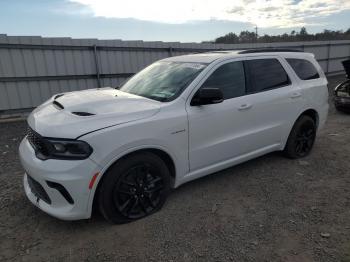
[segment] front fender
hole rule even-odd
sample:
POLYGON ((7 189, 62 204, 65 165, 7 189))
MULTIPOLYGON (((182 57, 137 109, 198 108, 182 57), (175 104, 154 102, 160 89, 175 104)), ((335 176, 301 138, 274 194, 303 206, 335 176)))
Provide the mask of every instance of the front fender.
MULTIPOLYGON (((97 190, 99 184, 102 178, 106 173, 111 166, 119 160, 128 154, 142 150, 151 149, 155 149, 160 150, 164 152, 170 156, 174 163, 175 169, 175 180, 178 178, 177 174, 186 174, 186 163, 184 167, 184 165, 169 149, 157 144, 142 144, 144 145, 132 146, 130 145, 127 149, 123 150, 108 161, 106 161, 106 164, 102 166, 100 165, 101 169, 94 183, 92 188, 90 190, 88 202, 88 212, 91 216, 94 200, 95 194, 97 190)), ((177 183, 174 181, 175 186, 177 183)), ((182 177, 184 175, 179 175, 182 177)))

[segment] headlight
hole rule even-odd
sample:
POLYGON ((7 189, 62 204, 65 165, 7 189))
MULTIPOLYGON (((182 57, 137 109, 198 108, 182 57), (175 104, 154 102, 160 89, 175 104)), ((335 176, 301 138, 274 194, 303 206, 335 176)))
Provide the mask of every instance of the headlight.
POLYGON ((341 91, 337 91, 336 94, 338 97, 350 97, 349 93, 347 92, 341 91))
POLYGON ((350 97, 350 80, 348 80, 340 84, 335 88, 334 92, 335 96, 342 97, 350 97))
POLYGON ((89 157, 93 151, 90 145, 83 141, 77 140, 46 138, 46 143, 48 151, 48 158, 63 159, 85 159, 89 157))
POLYGON ((39 134, 29 127, 28 126, 27 134, 26 138, 32 146, 35 151, 37 157, 42 160, 53 159, 61 159, 74 160, 85 159, 89 157, 93 151, 93 150, 89 144, 83 141, 74 139, 66 139, 58 138, 44 137, 39 134))

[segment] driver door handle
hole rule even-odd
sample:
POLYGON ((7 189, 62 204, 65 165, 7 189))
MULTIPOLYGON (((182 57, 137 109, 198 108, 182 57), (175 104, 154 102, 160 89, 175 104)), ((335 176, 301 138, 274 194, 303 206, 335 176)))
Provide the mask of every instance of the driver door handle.
POLYGON ((251 104, 243 104, 239 106, 238 109, 239 110, 241 111, 250 109, 252 106, 251 104))

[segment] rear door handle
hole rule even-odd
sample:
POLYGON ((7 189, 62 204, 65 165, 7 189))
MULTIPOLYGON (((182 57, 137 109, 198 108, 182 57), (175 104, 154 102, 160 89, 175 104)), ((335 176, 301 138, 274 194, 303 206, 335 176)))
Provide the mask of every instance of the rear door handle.
POLYGON ((243 104, 239 106, 238 109, 238 110, 242 111, 243 110, 247 110, 251 108, 253 106, 250 104, 243 104))
POLYGON ((302 94, 298 92, 293 93, 290 97, 293 98, 298 98, 302 96, 302 94))

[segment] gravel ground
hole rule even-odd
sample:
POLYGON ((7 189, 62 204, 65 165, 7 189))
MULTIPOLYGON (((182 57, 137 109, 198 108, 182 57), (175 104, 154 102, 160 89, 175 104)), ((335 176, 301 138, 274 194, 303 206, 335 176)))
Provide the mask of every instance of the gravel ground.
MULTIPOLYGON (((0 261, 199 261, 350 261, 350 115, 335 112, 332 104, 326 128, 321 131, 311 155, 301 160, 289 160, 276 153, 270 154, 237 166, 186 184, 174 191, 161 211, 151 216, 133 223, 122 225, 110 225, 97 213, 90 220, 69 222, 58 220, 47 215, 29 203, 23 192, 22 185, 23 170, 19 163, 17 151, 20 140, 24 135, 26 127, 25 122, 1 123, 0 129, 0 261)), ((330 78, 331 89, 345 77, 330 78)))

